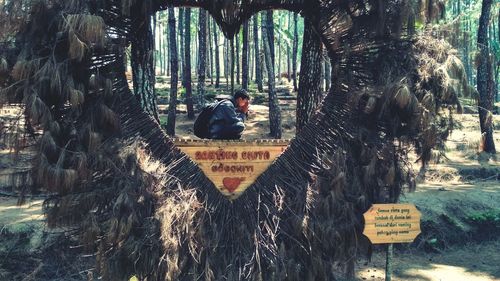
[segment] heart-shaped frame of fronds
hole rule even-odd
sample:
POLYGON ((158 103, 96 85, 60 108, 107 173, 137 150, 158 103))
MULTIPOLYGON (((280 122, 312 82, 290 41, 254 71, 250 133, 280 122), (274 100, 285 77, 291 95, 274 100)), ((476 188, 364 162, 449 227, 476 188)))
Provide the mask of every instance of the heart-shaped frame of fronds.
POLYGON ((441 145, 451 128, 451 107, 458 104, 456 95, 468 91, 463 66, 445 43, 425 37, 411 38, 405 35, 404 26, 414 9, 409 1, 339 0, 230 0, 196 1, 80 0, 62 1, 36 1, 24 28, 18 34, 15 47, 2 60, 3 78, 2 103, 24 103, 26 126, 30 132, 43 132, 37 139, 39 149, 31 174, 36 186, 54 194, 45 203, 49 226, 76 226, 76 235, 88 252, 97 253, 96 272, 106 280, 124 280, 133 275, 146 279, 195 280, 334 280, 337 265, 344 265, 347 276, 352 276, 356 256, 360 247, 368 242, 362 236, 362 214, 371 204, 396 201, 404 185, 413 188, 414 175, 406 166, 407 150, 414 146, 423 163, 429 161, 432 148, 441 145), (209 11, 227 36, 233 36, 243 22, 259 11, 270 9, 288 9, 311 19, 331 58, 333 83, 320 108, 271 167, 237 200, 230 201, 217 191, 194 162, 178 149, 151 116, 144 112, 129 89, 125 75, 124 55, 135 27, 156 11, 176 6, 200 7, 209 11))

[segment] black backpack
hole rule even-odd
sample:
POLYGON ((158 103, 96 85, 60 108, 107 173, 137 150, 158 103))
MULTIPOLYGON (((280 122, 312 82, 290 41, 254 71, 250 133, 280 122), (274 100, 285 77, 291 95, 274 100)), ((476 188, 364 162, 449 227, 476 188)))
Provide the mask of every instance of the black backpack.
POLYGON ((198 137, 204 139, 206 139, 210 137, 209 127, 209 123, 212 116, 217 107, 221 104, 227 100, 225 99, 220 101, 219 101, 209 104, 203 108, 194 123, 194 134, 198 137))

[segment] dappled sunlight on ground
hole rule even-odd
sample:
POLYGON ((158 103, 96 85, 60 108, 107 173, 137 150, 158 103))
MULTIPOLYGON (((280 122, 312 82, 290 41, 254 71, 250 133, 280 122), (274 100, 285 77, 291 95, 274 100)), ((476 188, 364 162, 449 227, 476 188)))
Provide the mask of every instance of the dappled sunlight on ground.
POLYGON ((0 227, 4 229, 6 228, 10 231, 15 232, 17 228, 22 227, 29 225, 39 224, 43 224, 45 219, 42 210, 42 206, 43 200, 37 200, 29 201, 21 206, 17 205, 18 198, 4 198, 0 197, 0 227))
MULTIPOLYGON (((395 251, 394 255, 394 261, 393 280, 404 281, 489 281, 500 280, 500 255, 497 254, 500 250, 500 240, 494 241, 484 242, 480 244, 469 244, 451 248, 441 253, 428 253, 412 250, 395 251)), ((376 252, 372 258, 372 262, 366 262, 360 259, 358 276, 359 280, 385 280, 385 254, 382 250, 376 252)))

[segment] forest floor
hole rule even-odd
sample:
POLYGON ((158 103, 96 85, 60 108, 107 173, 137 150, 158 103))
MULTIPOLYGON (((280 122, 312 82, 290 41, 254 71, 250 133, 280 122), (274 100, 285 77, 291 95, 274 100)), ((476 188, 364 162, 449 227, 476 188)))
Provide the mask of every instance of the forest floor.
MULTIPOLYGON (((477 114, 464 114, 454 116, 459 128, 454 130, 446 144, 445 157, 441 157, 438 163, 431 163, 425 173, 425 177, 420 179, 415 192, 407 193, 402 196, 401 201, 415 204, 422 213, 421 233, 414 243, 396 245, 394 253, 393 280, 411 281, 415 280, 434 281, 475 281, 500 280, 500 204, 500 162, 479 152, 480 134, 477 114)), ((44 220, 42 207, 43 197, 37 197, 27 200, 26 204, 17 206, 18 199, 2 186, 2 179, 0 176, 0 280, 28 280, 44 267, 51 266, 58 270, 64 269, 65 257, 57 256, 52 252, 54 263, 42 258, 41 251, 61 233, 47 228, 44 220), (15 272, 24 268, 26 272, 15 272)), ((267 138, 268 122, 268 109, 262 96, 255 96, 244 137, 249 140, 267 138)), ((384 280, 385 268, 385 252, 383 246, 375 246, 371 260, 360 258, 356 264, 357 280, 384 280)), ((284 133, 284 138, 292 138, 295 134, 295 110, 293 93, 284 89, 282 94, 285 98, 281 99, 284 133)), ((184 107, 178 106, 177 132, 179 138, 191 138, 193 120, 187 119, 184 107)), ((80 258, 73 258, 76 263, 67 263, 68 267, 79 264, 79 268, 73 268, 77 273, 71 280, 85 280, 88 272, 84 269, 87 261, 80 258)), ((8 151, 4 150, 0 152, 0 166, 3 173, 13 165, 18 165, 7 155, 8 151)), ((500 116, 494 116, 496 146, 500 149, 500 116)), ((63 278, 47 278, 46 280, 70 280, 63 278)), ((214 96, 221 93, 209 89, 214 96)), ((160 102, 160 109, 165 110, 165 105, 160 102)), ((162 124, 166 116, 161 115, 162 124)), ((416 163, 414 169, 419 171, 416 163)))

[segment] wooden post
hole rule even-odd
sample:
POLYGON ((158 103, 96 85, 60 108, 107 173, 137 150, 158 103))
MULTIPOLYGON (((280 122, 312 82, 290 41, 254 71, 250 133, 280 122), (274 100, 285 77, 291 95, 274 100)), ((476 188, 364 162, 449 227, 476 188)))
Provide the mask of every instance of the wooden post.
POLYGON ((393 243, 391 243, 387 245, 386 254, 386 266, 385 281, 391 281, 392 275, 392 268, 393 250, 393 243))

